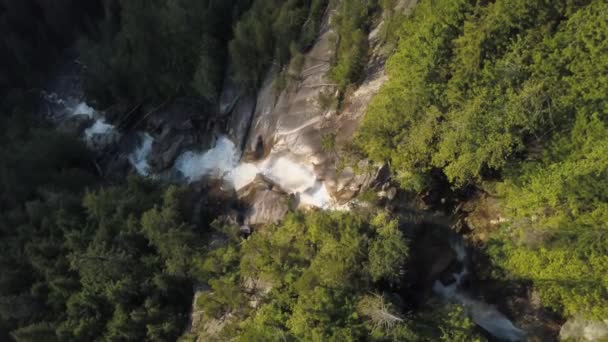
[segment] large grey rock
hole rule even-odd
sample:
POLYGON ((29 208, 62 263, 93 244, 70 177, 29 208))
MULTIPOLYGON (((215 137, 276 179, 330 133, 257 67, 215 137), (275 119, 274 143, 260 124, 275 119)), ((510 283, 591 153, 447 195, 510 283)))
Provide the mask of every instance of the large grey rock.
POLYGON ((231 113, 227 131, 229 136, 236 146, 240 149, 244 148, 256 103, 256 99, 255 96, 249 95, 245 95, 236 102, 231 113))
MULTIPOLYGON (((337 94, 337 87, 330 78, 331 62, 335 55, 337 36, 329 24, 331 13, 324 20, 319 36, 310 50, 304 54, 301 68, 292 63, 282 71, 275 67, 270 70, 258 93, 250 128, 246 136, 243 158, 248 161, 257 160, 278 155, 287 155, 291 158, 314 166, 316 178, 324 181, 331 197, 342 203, 350 200, 364 188, 385 182, 389 175, 388 168, 378 170, 374 167, 371 171, 355 172, 350 168, 337 171, 336 166, 340 156, 338 151, 324 151, 321 143, 328 134, 335 135, 338 145, 351 140, 370 101, 386 80, 384 69, 385 56, 373 54, 370 63, 366 66, 363 83, 344 100, 342 112, 338 113, 335 105, 326 100, 337 94), (285 83, 280 80, 288 79, 285 83)), ((232 104, 225 95, 223 107, 233 109, 233 121, 240 125, 229 124, 235 133, 242 129, 245 121, 243 113, 237 110, 242 102, 242 98, 232 104)), ((379 43, 376 30, 369 38, 370 44, 374 47, 379 43)), ((236 141, 241 134, 231 134, 232 138, 236 141)))
POLYGON ((289 210, 290 196, 259 174, 253 182, 238 192, 239 199, 246 204, 248 208, 245 213, 244 223, 249 226, 262 224, 275 223, 279 222, 289 210))
POLYGON ((570 318, 562 327, 560 331, 560 340, 590 341, 602 341, 608 339, 608 319, 600 320, 587 320, 581 317, 575 316, 577 317, 570 318))
POLYGON ((321 105, 319 101, 320 94, 326 92, 334 92, 336 88, 329 78, 328 74, 335 51, 335 33, 328 27, 326 18, 319 37, 311 50, 304 55, 304 61, 299 71, 293 64, 286 73, 290 74, 286 85, 278 86, 278 71, 275 67, 270 71, 258 94, 254 116, 246 146, 248 151, 254 151, 259 139, 263 140, 263 145, 268 149, 275 145, 280 150, 313 157, 317 154, 323 154, 320 147, 321 127, 328 110, 321 105))
POLYGON ((183 100, 169 104, 154 112, 147 119, 147 123, 145 130, 151 134, 154 138, 154 143, 150 154, 148 158, 151 173, 159 174, 170 169, 180 154, 187 150, 191 149, 204 150, 210 147, 213 140, 214 132, 217 122, 217 118, 212 113, 208 113, 206 107, 199 103, 183 100))

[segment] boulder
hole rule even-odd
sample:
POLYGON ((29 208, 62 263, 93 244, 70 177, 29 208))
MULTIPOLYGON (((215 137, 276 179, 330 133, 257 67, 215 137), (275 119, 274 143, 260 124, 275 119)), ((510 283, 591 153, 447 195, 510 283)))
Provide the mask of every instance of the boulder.
POLYGON ((383 184, 387 184, 390 177, 390 170, 386 164, 375 166, 368 160, 361 160, 356 167, 360 172, 355 172, 352 167, 347 167, 332 179, 327 182, 328 188, 332 196, 342 203, 346 202, 352 199, 362 191, 368 189, 381 188, 383 189, 378 193, 378 197, 387 198, 390 200, 394 199, 398 190, 394 188, 382 188, 383 184))
POLYGON ((285 216, 289 209, 290 196, 281 190, 260 174, 254 180, 254 181, 239 191, 238 194, 239 199, 244 202, 247 207, 244 217, 244 224, 249 226, 262 224, 277 223, 285 216))
POLYGON ((395 187, 391 187, 385 190, 382 190, 377 193, 377 196, 380 198, 385 198, 390 201, 391 201, 396 197, 397 193, 397 189, 395 187))
POLYGON ((191 149, 204 150, 210 147, 214 136, 213 132, 216 122, 214 115, 207 115, 205 106, 195 102, 182 99, 169 104, 152 113, 147 119, 146 129, 154 138, 155 142, 153 146, 149 157, 150 171, 153 173, 159 174, 170 169, 178 157, 184 152, 191 149))
POLYGON ((561 328, 559 336, 561 340, 588 341, 602 341, 608 338, 608 319, 600 320, 588 320, 578 316, 576 316, 569 319, 561 328))

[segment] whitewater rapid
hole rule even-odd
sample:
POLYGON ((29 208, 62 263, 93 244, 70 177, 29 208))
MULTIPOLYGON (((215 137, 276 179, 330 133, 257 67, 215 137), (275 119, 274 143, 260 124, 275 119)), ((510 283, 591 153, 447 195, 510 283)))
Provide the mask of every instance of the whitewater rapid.
POLYGON ((107 123, 103 114, 97 111, 87 103, 84 101, 80 101, 74 98, 64 98, 55 93, 49 93, 43 92, 42 94, 49 104, 55 108, 52 119, 58 122, 63 121, 78 115, 84 115, 94 120, 94 123, 84 131, 84 140, 90 147, 94 146, 94 141, 104 136, 118 134, 116 128, 112 125, 107 123))
POLYGON ((476 299, 459 289, 463 279, 469 274, 466 248, 461 240, 456 241, 451 241, 451 246, 456 253, 457 259, 463 266, 461 272, 452 274, 456 281, 446 287, 440 280, 435 281, 433 287, 433 291, 447 300, 461 304, 467 311, 476 324, 494 336, 500 339, 510 341, 526 341, 526 332, 518 328, 503 314, 493 306, 476 299))
POLYGON ((138 133, 140 141, 139 145, 135 149, 128 157, 130 163, 140 175, 145 176, 150 176, 150 172, 149 168, 148 157, 152 150, 152 146, 154 139, 150 134, 146 132, 147 133, 138 133))
MULTIPOLYGON (((57 122, 61 122, 78 115, 84 115, 93 120, 93 124, 84 130, 83 138, 87 145, 93 148, 96 146, 96 141, 103 141, 105 136, 120 136, 115 126, 107 122, 103 114, 92 107, 86 102, 72 97, 63 97, 54 92, 52 93, 43 92, 42 95, 46 100, 48 104, 54 108, 51 119, 57 122)), ((129 155, 128 160, 139 175, 146 176, 150 176, 148 163, 147 159, 151 152, 154 140, 152 136, 147 133, 138 132, 139 143, 129 155)))
MULTIPOLYGON (((346 209, 345 207, 336 205, 324 182, 318 179, 312 164, 303 163, 289 155, 281 154, 274 154, 261 161, 254 163, 240 162, 241 152, 227 136, 219 136, 214 147, 206 151, 188 151, 181 154, 175 162, 174 168, 180 172, 188 182, 194 182, 205 176, 223 180, 237 191, 252 183, 258 175, 262 175, 288 193, 295 195, 301 205, 310 206, 326 209, 346 209)), ((103 113, 96 110, 84 101, 68 97, 64 98, 54 93, 42 93, 48 103, 53 106, 53 120, 61 122, 77 115, 85 115, 93 120, 93 124, 84 131, 83 138, 88 145, 93 148, 101 146, 97 143, 102 142, 113 135, 119 136, 117 129, 106 121, 103 113)), ((128 160, 138 174, 148 177, 152 177, 148 160, 155 139, 150 134, 139 131, 137 144, 128 156, 128 160)), ((309 125, 315 122, 310 122, 305 125, 309 125)))
POLYGON ((202 152, 189 151, 182 154, 177 160, 175 164, 176 169, 190 182, 198 180, 203 176, 207 176, 222 179, 238 191, 252 182, 259 175, 264 176, 288 193, 297 195, 301 204, 327 209, 333 208, 335 202, 329 193, 324 183, 317 178, 312 165, 304 164, 293 159, 288 155, 271 155, 264 160, 254 163, 240 163, 240 152, 233 142, 225 136, 220 136, 217 140, 215 146, 209 150, 202 152))

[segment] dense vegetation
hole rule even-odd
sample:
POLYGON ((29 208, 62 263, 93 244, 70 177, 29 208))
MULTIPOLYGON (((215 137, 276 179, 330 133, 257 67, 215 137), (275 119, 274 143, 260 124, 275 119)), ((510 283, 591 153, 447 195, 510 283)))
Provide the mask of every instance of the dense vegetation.
POLYGON ((403 22, 398 34, 400 41, 386 68, 390 79, 372 103, 358 136, 358 144, 372 159, 389 161, 403 188, 416 191, 432 186, 438 171, 445 175, 454 188, 472 184, 500 197, 504 215, 510 219, 494 238, 490 252, 506 278, 531 281, 545 304, 566 315, 579 314, 604 318, 608 313, 608 256, 607 231, 608 214, 606 178, 608 174, 607 133, 608 47, 606 37, 608 33, 607 6, 603 1, 509 1, 478 2, 461 0, 457 1, 422 1, 416 8, 412 17, 403 22))
POLYGON ((98 2, 64 1, 49 3, 37 1, 3 1, 0 5, 2 44, 0 123, 0 276, 0 341, 89 341, 97 339, 118 340, 173 340, 183 332, 192 298, 192 278, 189 261, 194 259, 202 241, 192 226, 184 222, 181 215, 187 211, 178 204, 184 193, 176 188, 163 189, 159 184, 133 179, 123 184, 110 185, 99 176, 93 162, 94 156, 79 140, 57 133, 53 127, 38 116, 39 89, 44 86, 46 74, 65 58, 65 51, 78 35, 94 33, 93 18, 100 17, 98 2))
POLYGON ((328 0, 292 0, 288 1, 276 0, 256 0, 234 28, 234 37, 229 45, 230 57, 233 65, 237 80, 254 87, 259 85, 269 67, 274 63, 280 66, 286 64, 294 53, 302 52, 311 46, 318 34, 322 17, 328 4, 328 0))
POLYGON ((80 49, 86 66, 85 78, 89 96, 103 106, 120 102, 137 103, 158 101, 176 96, 199 96, 211 102, 216 101, 228 66, 235 79, 248 88, 256 88, 272 64, 282 65, 288 62, 291 55, 305 50, 310 47, 317 35, 322 17, 328 4, 328 0, 292 0, 288 1, 268 0, 208 0, 204 1, 190 0, 169 1, 165 0, 143 1, 105 0, 105 16, 95 33, 82 42, 80 49))
POLYGON ((336 13, 333 23, 337 48, 331 76, 342 92, 351 84, 358 82, 367 57, 367 37, 374 17, 383 9, 393 8, 393 0, 375 1, 283 0, 232 0, 228 1, 210 0, 202 1, 188 0, 170 1, 166 0, 142 1, 104 0, 105 16, 95 31, 79 45, 83 60, 86 66, 85 79, 89 96, 103 107, 120 101, 131 103, 152 102, 177 96, 199 96, 211 102, 217 100, 224 77, 228 71, 243 87, 256 90, 272 66, 283 67, 294 57, 310 48, 319 34, 322 21, 329 8, 336 13))
MULTIPOLYGON (((31 115, 33 108, 23 105, 0 117, 0 232, 0 340, 35 341, 88 341, 101 337, 108 339, 125 338, 132 340, 168 340, 176 338, 183 330, 192 296, 190 261, 194 259, 202 241, 190 225, 184 222, 179 201, 184 195, 175 188, 168 188, 164 195, 156 184, 134 179, 123 185, 100 188, 103 183, 92 163, 92 156, 80 141, 58 134, 31 115)), ((23 103, 37 103, 33 98, 23 103)))
POLYGON ((82 32, 89 32, 93 27, 99 12, 99 1, 62 0, 50 2, 41 0, 25 0, 19 1, 1 0, 0 8, 0 62, 2 69, 0 75, 0 93, 4 94, 12 89, 23 89, 34 84, 38 84, 44 80, 49 66, 57 62, 78 34, 82 32))
MULTIPOLYGON (((565 317, 580 315, 595 319, 608 317, 608 101, 608 4, 599 0, 494 0, 421 0, 409 17, 392 13, 394 0, 115 0, 83 1, 0 0, 0 341, 189 340, 196 338, 247 341, 469 341, 484 340, 462 307, 431 300, 421 308, 408 301, 414 278, 407 267, 412 242, 404 237, 404 224, 393 215, 373 206, 356 212, 290 212, 283 223, 258 227, 251 236, 243 236, 235 226, 206 219, 194 226, 188 190, 134 177, 113 184, 99 176, 91 152, 81 142, 59 133, 37 116, 38 93, 56 63, 75 45, 81 58, 87 95, 100 108, 116 104, 155 104, 186 95, 214 105, 227 74, 249 91, 257 90, 270 68, 282 69, 312 46, 329 12, 335 34, 336 52, 329 75, 343 98, 359 82, 369 56, 368 35, 373 25, 384 19, 383 40, 395 46, 386 68, 389 79, 371 104, 354 143, 360 152, 379 162, 388 161, 396 179, 405 190, 419 193, 437 186, 455 189, 472 188, 498 199, 502 220, 485 243, 495 278, 532 285, 544 304, 565 317), (222 326, 219 333, 200 325, 197 332, 186 333, 195 286, 201 289, 194 308, 207 324, 222 326)), ((323 149, 336 153, 336 134, 328 134, 322 141, 323 149)))
POLYGON ((409 243, 400 230, 398 221, 381 214, 371 217, 358 213, 319 212, 310 214, 292 213, 281 224, 266 226, 246 240, 241 240, 227 229, 224 244, 210 251, 202 262, 200 272, 211 288, 197 299, 197 309, 202 311, 205 322, 219 319, 228 321, 220 336, 201 335, 206 340, 269 341, 299 340, 306 341, 356 341, 360 340, 387 341, 419 340, 424 341, 471 341, 481 339, 461 307, 436 303, 416 315, 410 314, 411 305, 400 300, 399 286, 406 286, 407 273, 405 268, 408 258, 409 243), (256 303, 252 306, 248 305, 249 300, 256 303))
POLYGON ((229 38, 233 14, 243 1, 219 1, 215 0, 201 1, 184 0, 174 1, 161 0, 147 1, 136 1, 104 0, 105 15, 96 32, 82 43, 80 49, 83 61, 87 67, 85 74, 86 87, 90 97, 104 107, 120 101, 133 102, 153 102, 163 100, 179 94, 197 94, 209 100, 213 100, 217 97, 223 76, 226 51, 226 42, 229 38))

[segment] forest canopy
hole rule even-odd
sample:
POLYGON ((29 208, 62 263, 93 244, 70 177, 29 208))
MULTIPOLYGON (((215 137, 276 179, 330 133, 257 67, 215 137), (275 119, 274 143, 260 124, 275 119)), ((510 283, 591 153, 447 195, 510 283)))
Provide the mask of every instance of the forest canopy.
POLYGON ((608 7, 603 1, 510 1, 476 2, 460 1, 422 1, 400 28, 398 47, 387 63, 388 82, 373 100, 357 137, 357 143, 368 156, 379 161, 389 161, 402 187, 409 190, 420 191, 436 182, 437 170, 446 177, 449 185, 456 189, 472 185, 500 197, 504 215, 512 219, 494 239, 490 250, 496 263, 507 277, 532 281, 546 304, 567 315, 580 314, 604 318, 608 313, 608 283, 606 279, 608 260, 607 218, 608 134, 608 77, 608 39, 608 7))

